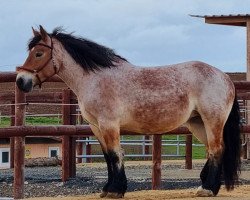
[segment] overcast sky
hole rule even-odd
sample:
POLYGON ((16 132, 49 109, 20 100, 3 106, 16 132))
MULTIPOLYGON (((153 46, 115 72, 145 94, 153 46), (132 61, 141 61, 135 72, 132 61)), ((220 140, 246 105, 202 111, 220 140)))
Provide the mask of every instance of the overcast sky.
POLYGON ((250 0, 244 0, 149 0, 44 0, 40 1, 22 0, 6 0, 0 2, 0 71, 10 71, 15 70, 15 66, 23 63, 27 55, 27 42, 32 35, 31 26, 37 27, 40 23, 50 33, 56 26, 62 26, 69 32, 74 31, 76 35, 87 38, 114 49, 117 53, 126 58, 133 64, 141 66, 148 66, 170 64, 193 60, 198 60, 206 62, 226 72, 241 72, 246 71, 246 29, 241 27, 235 27, 204 24, 204 19, 192 18, 187 14, 245 14, 250 13, 250 0))

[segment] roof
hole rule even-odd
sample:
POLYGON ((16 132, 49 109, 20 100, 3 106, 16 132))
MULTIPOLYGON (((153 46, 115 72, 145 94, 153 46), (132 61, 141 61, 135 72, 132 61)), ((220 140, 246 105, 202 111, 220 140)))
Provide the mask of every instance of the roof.
POLYGON ((230 76, 228 77, 230 77, 232 81, 246 81, 246 72, 227 72, 226 74, 230 76))
POLYGON ((222 15, 194 15, 190 14, 191 17, 207 18, 215 18, 230 17, 250 17, 250 14, 236 14, 222 15))
POLYGON ((205 23, 214 24, 226 25, 237 26, 242 26, 246 27, 247 25, 247 21, 250 25, 250 14, 229 14, 227 15, 189 15, 192 17, 204 18, 205 19, 205 23))

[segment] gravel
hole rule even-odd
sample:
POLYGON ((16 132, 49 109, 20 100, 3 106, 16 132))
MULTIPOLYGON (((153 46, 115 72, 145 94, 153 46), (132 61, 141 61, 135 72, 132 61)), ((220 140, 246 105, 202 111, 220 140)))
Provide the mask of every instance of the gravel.
MULTIPOLYGON (((101 163, 89 164, 77 165, 77 171, 76 178, 70 180, 65 183, 61 182, 61 167, 45 167, 25 168, 25 189, 24 187, 25 198, 46 196, 55 197, 74 195, 81 195, 100 192, 107 179, 107 172, 105 164, 101 163)), ((184 170, 184 162, 170 163, 167 161, 162 163, 162 189, 181 189, 198 187, 200 184, 199 174, 205 162, 198 162, 193 164, 193 170, 184 170)), ((134 162, 134 163, 126 165, 126 172, 128 179, 128 191, 148 190, 151 189, 151 162, 134 162)), ((4 170, 0 170, 0 197, 13 197, 13 169, 6 169, 4 170)), ((244 161, 242 165, 242 171, 250 172, 250 161, 244 161)), ((250 184, 250 177, 247 179, 241 179, 241 183, 250 184)))

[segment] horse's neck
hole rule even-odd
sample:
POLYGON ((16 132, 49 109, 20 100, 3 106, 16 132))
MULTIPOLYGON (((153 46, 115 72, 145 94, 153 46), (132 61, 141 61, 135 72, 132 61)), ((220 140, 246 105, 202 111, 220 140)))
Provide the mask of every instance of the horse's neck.
MULTIPOLYGON (((89 92, 87 91, 83 91, 88 89, 87 88, 87 87, 93 79, 98 78, 97 76, 100 76, 100 73, 93 73, 94 72, 87 73, 80 65, 75 62, 71 56, 67 53, 65 49, 61 48, 59 48, 58 56, 57 57, 56 61, 59 66, 60 64, 60 68, 58 74, 58 75, 66 84, 78 97, 82 95, 86 92, 89 92)), ((123 71, 127 69, 130 69, 134 66, 129 63, 121 60, 117 67, 122 70, 123 71)), ((110 68, 106 68, 102 70, 101 69, 101 73, 108 74, 107 72, 112 70, 116 68, 116 67, 112 67, 110 68)))
POLYGON ((72 62, 72 65, 65 64, 67 65, 65 66, 63 66, 61 70, 60 70, 58 74, 59 76, 74 93, 78 96, 80 91, 82 92, 83 88, 84 90, 84 85, 86 85, 86 80, 87 82, 88 77, 82 68, 75 63, 73 64, 72 62))
POLYGON ((106 76, 114 75, 116 73, 124 73, 124 71, 129 70, 132 68, 130 64, 125 63, 121 63, 121 65, 116 67, 101 69, 101 71, 97 71, 96 73, 91 72, 87 73, 81 66, 75 63, 71 63, 73 64, 68 64, 63 66, 62 70, 60 70, 58 74, 61 79, 66 83, 68 87, 73 90, 76 94, 77 96, 81 91, 81 95, 86 86, 90 84, 90 82, 96 79, 100 80, 106 76))

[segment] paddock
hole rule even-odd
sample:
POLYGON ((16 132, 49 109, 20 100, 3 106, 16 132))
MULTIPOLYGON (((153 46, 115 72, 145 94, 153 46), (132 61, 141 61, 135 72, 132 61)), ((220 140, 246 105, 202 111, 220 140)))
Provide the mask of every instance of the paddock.
MULTIPOLYGON (((162 161, 162 186, 161 190, 151 190, 151 161, 126 161, 126 169, 128 173, 129 188, 129 192, 125 195, 125 199, 153 199, 157 198, 162 199, 171 199, 175 198, 184 199, 200 199, 195 197, 195 194, 197 187, 200 183, 199 176, 200 171, 206 160, 202 159, 203 160, 193 160, 193 169, 189 170, 185 169, 185 164, 184 160, 166 160, 162 161)), ((25 194, 25 198, 42 199, 55 199, 59 198, 66 199, 98 199, 100 192, 99 185, 102 185, 105 180, 106 172, 104 163, 87 163, 83 164, 77 164, 77 174, 76 179, 71 179, 65 183, 60 182, 60 167, 26 168, 25 194)), ((250 196, 249 188, 250 180, 250 162, 245 160, 242 164, 242 172, 240 177, 241 185, 230 192, 226 192, 224 189, 219 192, 219 196, 215 198, 223 199, 231 197, 243 199, 250 196)), ((11 171, 10 169, 8 174, 4 173, 6 184, 0 183, 0 191, 10 191, 5 193, 5 196, 11 196, 12 191, 10 184, 11 171)))

